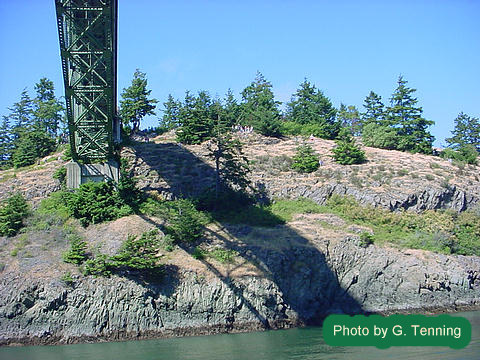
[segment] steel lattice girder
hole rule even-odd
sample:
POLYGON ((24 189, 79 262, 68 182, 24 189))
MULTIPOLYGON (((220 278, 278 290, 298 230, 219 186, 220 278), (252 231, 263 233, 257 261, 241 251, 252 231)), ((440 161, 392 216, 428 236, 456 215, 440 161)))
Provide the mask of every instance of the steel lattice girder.
POLYGON ((117 33, 117 0, 55 0, 65 90, 66 106, 73 160, 82 160, 87 163, 100 161, 112 157, 114 149, 114 142, 119 140, 119 125, 116 115, 116 67, 117 33))

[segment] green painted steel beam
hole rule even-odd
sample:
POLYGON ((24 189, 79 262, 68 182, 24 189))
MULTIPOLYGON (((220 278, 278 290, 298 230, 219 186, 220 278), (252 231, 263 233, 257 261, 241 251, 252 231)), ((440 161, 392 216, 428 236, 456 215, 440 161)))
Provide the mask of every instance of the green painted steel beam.
POLYGON ((112 158, 114 154, 114 144, 120 140, 120 125, 116 115, 116 86, 117 22, 117 0, 55 0, 62 66, 64 80, 67 114, 73 160, 88 163, 100 162, 112 158))

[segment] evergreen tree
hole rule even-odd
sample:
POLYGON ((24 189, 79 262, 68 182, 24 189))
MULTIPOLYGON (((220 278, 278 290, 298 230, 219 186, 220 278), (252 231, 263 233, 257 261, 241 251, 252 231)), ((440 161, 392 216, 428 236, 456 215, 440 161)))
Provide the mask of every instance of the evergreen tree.
POLYGON ((19 102, 15 103, 9 110, 11 111, 9 117, 11 121, 12 125, 11 131, 13 136, 13 140, 15 141, 24 133, 32 129, 33 127, 33 102, 28 93, 26 89, 24 89, 21 94, 21 98, 19 102))
POLYGON ((241 117, 241 122, 245 125, 253 126, 255 130, 266 136, 280 136, 280 113, 278 107, 281 102, 275 101, 271 83, 267 81, 261 73, 257 72, 255 80, 242 91, 241 117))
POLYGON ((342 127, 349 127, 352 134, 357 136, 361 134, 362 127, 362 122, 360 114, 357 108, 353 105, 349 105, 348 107, 342 103, 338 111, 337 121, 341 124, 342 127))
POLYGON ((347 128, 343 128, 340 132, 338 137, 336 141, 337 146, 332 149, 334 160, 339 163, 343 165, 359 164, 365 162, 365 152, 360 149, 356 144, 350 132, 347 128))
POLYGON ((294 157, 293 156, 292 169, 293 169, 300 173, 310 173, 316 171, 320 165, 318 156, 310 145, 306 144, 303 144, 296 149, 296 153, 294 157))
POLYGON ((163 103, 165 109, 163 117, 160 125, 167 130, 173 129, 179 126, 180 120, 180 113, 182 105, 180 101, 174 99, 170 93, 167 100, 167 101, 163 103))
POLYGON ((245 193, 250 184, 248 177, 250 170, 247 157, 243 154, 242 146, 239 140, 232 137, 231 130, 228 120, 221 119, 219 115, 215 126, 212 137, 208 144, 209 156, 215 163, 215 173, 216 177, 215 192, 215 196, 216 206, 221 194, 228 194, 231 190, 245 193))
POLYGON ((0 169, 8 168, 11 164, 11 158, 13 150, 13 141, 11 133, 10 125, 10 121, 8 116, 3 116, 2 124, 1 122, 0 127, 0 169))
POLYGON ((134 134, 139 128, 141 120, 147 115, 155 115, 154 110, 158 101, 153 98, 149 99, 152 90, 147 90, 147 83, 146 74, 137 69, 135 72, 130 86, 123 89, 121 96, 119 114, 125 124, 132 123, 132 133, 134 134))
POLYGON ((211 109, 210 110, 211 100, 206 92, 201 92, 198 97, 194 97, 187 90, 184 103, 179 113, 180 125, 177 131, 177 140, 182 143, 187 144, 199 144, 209 138, 212 133, 213 121, 210 117, 211 109))
POLYGON ((19 193, 17 193, 4 200, 0 202, 0 236, 14 236, 23 226, 23 220, 29 213, 29 207, 24 197, 19 193))
POLYGON ((319 90, 313 85, 305 79, 297 91, 292 97, 292 99, 287 105, 287 120, 304 125, 310 124, 314 124, 318 125, 319 129, 315 135, 327 139, 332 139, 336 137, 340 128, 340 124, 336 120, 336 110, 329 99, 319 90))
POLYGON ((230 127, 236 125, 240 116, 240 106, 235 98, 231 89, 229 89, 225 97, 224 102, 225 102, 224 109, 224 116, 226 124, 230 127))
POLYGON ((44 132, 53 138, 56 138, 61 121, 64 109, 63 105, 54 95, 54 83, 46 78, 43 78, 34 86, 37 94, 34 100, 34 109, 33 114, 35 119, 35 123, 34 127, 39 130, 44 132))
POLYGON ((426 129, 435 123, 422 117, 423 109, 417 106, 417 99, 412 94, 417 90, 406 87, 407 81, 401 76, 399 76, 398 85, 391 97, 391 105, 387 110, 387 121, 390 126, 397 128, 399 139, 398 150, 426 153, 427 154, 432 152, 432 146, 434 138, 426 129))
POLYGON ((472 145, 476 148, 477 152, 480 152, 480 123, 478 118, 471 117, 461 112, 454 121, 455 125, 451 138, 447 138, 446 141, 449 145, 451 147, 458 150, 464 148, 468 145, 472 145))
POLYGON ((17 168, 34 164, 37 159, 45 156, 55 150, 55 140, 42 131, 38 130, 31 131, 22 133, 16 142, 15 150, 13 151, 12 158, 13 165, 17 168))
POLYGON ((362 113, 362 117, 363 125, 370 123, 374 123, 378 125, 385 125, 385 112, 384 105, 381 100, 381 97, 374 92, 372 90, 369 95, 365 98, 364 103, 365 112, 362 113))

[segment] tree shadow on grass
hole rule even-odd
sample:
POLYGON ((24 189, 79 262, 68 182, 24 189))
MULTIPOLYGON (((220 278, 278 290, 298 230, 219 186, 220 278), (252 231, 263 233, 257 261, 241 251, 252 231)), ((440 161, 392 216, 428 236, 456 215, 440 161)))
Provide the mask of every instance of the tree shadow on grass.
MULTIPOLYGON (((220 231, 206 229, 208 235, 219 240, 225 249, 236 251, 247 262, 255 265, 265 276, 275 283, 282 295, 285 307, 293 311, 295 315, 283 311, 284 319, 275 319, 306 324, 319 324, 324 317, 330 313, 362 313, 362 307, 340 284, 335 272, 331 269, 325 256, 313 243, 266 209, 258 206, 249 218, 240 214, 247 209, 239 207, 233 211, 241 221, 229 221, 229 217, 218 212, 217 220, 220 231), (260 227, 267 224, 271 227, 260 227), (288 319, 292 316, 297 319, 288 319)), ((177 198, 188 197, 194 198, 201 196, 203 191, 211 187, 215 178, 214 169, 206 162, 181 145, 170 143, 155 144, 149 143, 135 148, 136 164, 143 162, 158 174, 168 186, 157 188, 153 185, 146 190, 169 191, 177 198)), ((224 272, 223 267, 205 259, 200 259, 206 267, 232 291, 258 320, 264 328, 272 327, 264 310, 257 308, 245 293, 245 290, 232 274, 232 270, 224 272)), ((193 244, 178 244, 182 249, 191 254, 195 251, 193 244)), ((270 306, 267 299, 265 306, 270 306)))

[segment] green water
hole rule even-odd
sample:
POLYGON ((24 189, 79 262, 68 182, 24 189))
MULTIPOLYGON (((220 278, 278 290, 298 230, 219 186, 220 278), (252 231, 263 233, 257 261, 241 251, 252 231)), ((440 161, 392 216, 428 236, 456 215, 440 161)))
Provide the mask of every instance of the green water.
POLYGON ((66 359, 73 360, 94 359, 137 360, 158 359, 173 360, 177 359, 194 360, 259 360, 300 359, 304 360, 323 359, 438 359, 480 359, 480 311, 472 312, 457 313, 456 315, 466 317, 472 325, 472 340, 467 348, 459 350, 455 350, 445 347, 399 347, 382 350, 371 347, 329 347, 323 342, 322 329, 318 327, 251 333, 153 340, 55 346, 39 346, 7 348, 0 348, 0 360, 47 360, 66 359))

